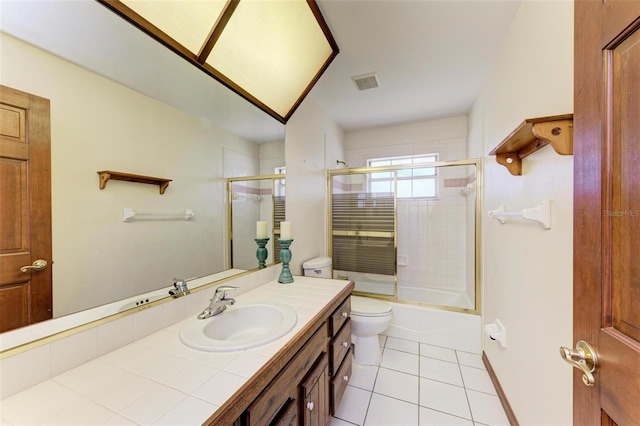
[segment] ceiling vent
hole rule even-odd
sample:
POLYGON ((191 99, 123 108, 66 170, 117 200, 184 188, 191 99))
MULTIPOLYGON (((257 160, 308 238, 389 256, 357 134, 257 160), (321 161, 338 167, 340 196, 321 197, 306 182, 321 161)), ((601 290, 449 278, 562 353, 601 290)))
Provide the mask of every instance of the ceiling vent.
POLYGON ((356 86, 360 91, 379 87, 379 83, 376 72, 371 72, 364 74, 360 75, 351 77, 356 86))

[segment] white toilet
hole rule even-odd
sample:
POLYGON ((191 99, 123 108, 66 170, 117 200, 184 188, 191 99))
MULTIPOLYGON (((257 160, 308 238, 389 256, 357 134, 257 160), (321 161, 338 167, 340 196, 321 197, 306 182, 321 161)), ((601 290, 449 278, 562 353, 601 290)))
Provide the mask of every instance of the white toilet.
MULTIPOLYGON (((354 362, 361 365, 379 365, 381 358, 381 351, 378 335, 386 330, 391 324, 393 318, 392 305, 386 302, 368 297, 351 296, 351 312, 352 342, 354 346, 354 362)), ((331 278, 332 260, 328 257, 318 257, 303 263, 304 275, 314 277, 331 278)))
POLYGON ((332 263, 332 259, 329 257, 323 256, 325 257, 317 257, 309 260, 303 263, 304 276, 314 277, 321 278, 331 278, 332 263))
POLYGON ((381 350, 379 342, 379 334, 385 331, 391 324, 393 317, 392 307, 389 303, 369 297, 351 296, 351 305, 352 341, 354 345, 354 362, 363 365, 379 365, 381 358, 381 350))

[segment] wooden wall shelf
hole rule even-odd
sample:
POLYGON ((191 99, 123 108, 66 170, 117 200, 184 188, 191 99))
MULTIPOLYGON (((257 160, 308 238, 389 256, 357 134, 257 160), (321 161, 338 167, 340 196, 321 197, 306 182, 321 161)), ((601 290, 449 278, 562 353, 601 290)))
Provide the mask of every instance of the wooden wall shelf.
POLYGON ((164 194, 165 191, 169 184, 173 180, 169 179, 146 176, 132 174, 113 171, 106 170, 104 171, 98 171, 100 179, 99 186, 101 190, 105 188, 107 183, 110 179, 124 181, 158 185, 159 187, 160 194, 164 194))
POLYGON ((518 176, 522 174, 522 159, 543 147, 550 144, 559 155, 573 155, 573 114, 562 115, 527 119, 521 124, 495 148, 488 155, 496 155, 496 161, 506 167, 512 175, 518 176))

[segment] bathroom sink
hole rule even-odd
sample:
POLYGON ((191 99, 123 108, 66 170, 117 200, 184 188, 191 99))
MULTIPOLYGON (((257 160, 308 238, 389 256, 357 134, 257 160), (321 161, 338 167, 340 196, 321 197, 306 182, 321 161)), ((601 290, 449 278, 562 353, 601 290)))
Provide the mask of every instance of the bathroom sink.
POLYGON ((289 332, 295 325, 297 321, 296 312, 289 306, 273 303, 252 303, 244 305, 240 302, 215 316, 204 320, 194 318, 189 320, 181 329, 179 335, 182 342, 189 347, 200 350, 216 352, 241 350, 263 345, 273 341, 289 332))

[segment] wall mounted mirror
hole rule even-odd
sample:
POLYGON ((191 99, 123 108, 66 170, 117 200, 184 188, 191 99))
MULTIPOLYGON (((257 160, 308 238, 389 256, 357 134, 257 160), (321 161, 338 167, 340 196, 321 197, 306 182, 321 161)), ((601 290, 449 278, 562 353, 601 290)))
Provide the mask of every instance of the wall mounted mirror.
POLYGON ((51 119, 53 251, 53 317, 57 318, 169 287, 175 278, 201 277, 228 270, 230 263, 226 248, 228 226, 225 208, 225 176, 259 173, 260 142, 284 140, 284 126, 166 50, 96 2, 46 2, 11 2, 3 6, 0 39, 3 47, 0 62, 3 85, 49 99, 51 103, 51 119), (105 189, 99 189, 99 170, 110 170, 173 179, 164 194, 160 195, 157 186, 110 180, 105 189), (192 221, 171 220, 123 221, 124 208, 155 214, 175 213, 189 209, 195 213, 192 221), (231 152, 253 159, 256 168, 243 170, 228 161, 231 152))
POLYGON ((284 175, 272 175, 270 176, 257 176, 228 179, 230 229, 228 233, 229 237, 230 267, 236 269, 253 269, 259 264, 256 255, 257 247, 255 239, 258 231, 256 225, 258 221, 266 222, 266 234, 269 239, 266 246, 268 254, 265 264, 279 262, 278 254, 280 249, 277 240, 280 233, 280 222, 285 220, 285 180, 284 175))

